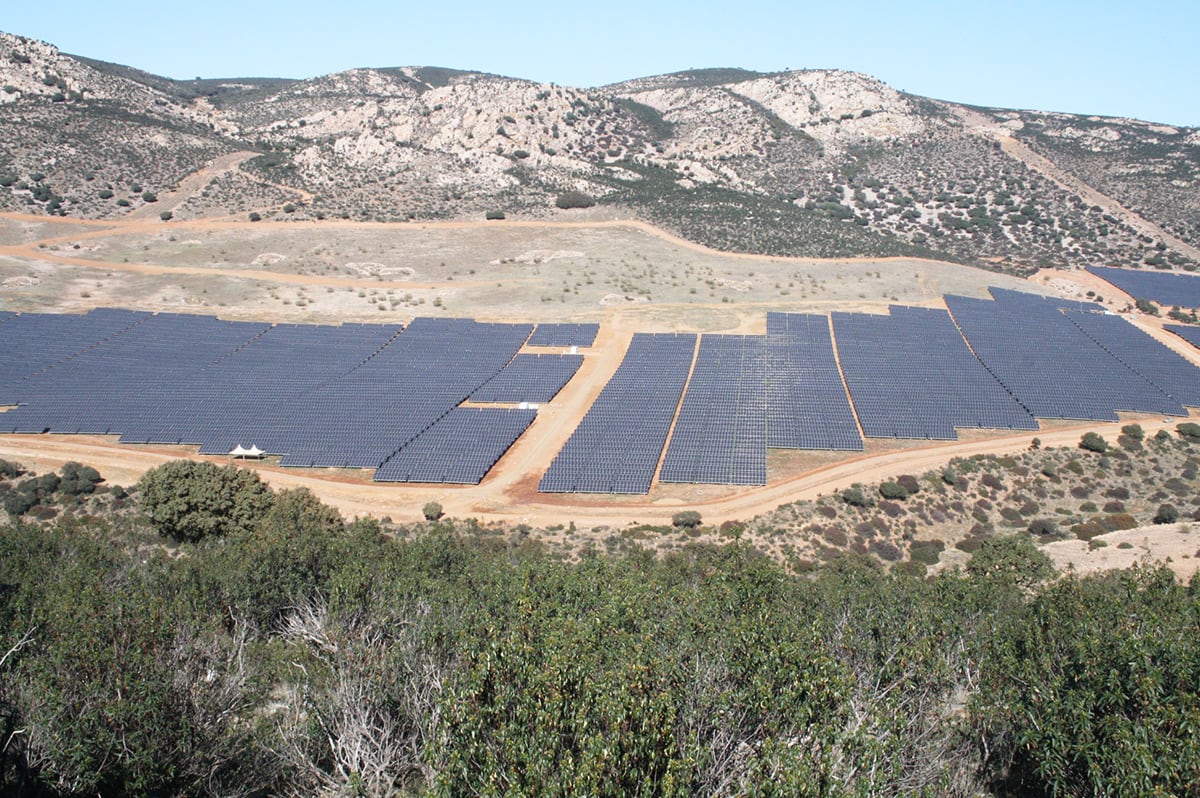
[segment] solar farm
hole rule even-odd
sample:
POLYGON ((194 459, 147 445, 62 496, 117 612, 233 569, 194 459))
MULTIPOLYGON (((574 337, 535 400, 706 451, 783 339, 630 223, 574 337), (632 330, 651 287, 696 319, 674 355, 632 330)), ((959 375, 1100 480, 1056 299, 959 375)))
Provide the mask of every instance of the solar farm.
MULTIPOLYGON (((954 441, 962 429, 1034 431, 1044 419, 1116 421, 1121 411, 1181 417, 1200 404, 1200 369, 1150 335, 1095 305, 993 288, 991 299, 946 296, 946 309, 892 305, 883 313, 766 313, 764 334, 636 333, 618 353, 619 367, 595 377, 604 383, 572 429, 563 429, 557 450, 543 452, 536 490, 543 494, 648 494, 656 484, 766 486, 769 450, 861 452, 868 440, 954 441)), ((98 308, 84 314, 0 313, 0 424, 0 432, 14 434, 62 433, 118 436, 122 444, 186 445, 218 457, 253 448, 291 468, 368 469, 379 483, 477 485, 489 474, 600 352, 598 324, 528 324, 420 317, 402 324, 307 324, 230 321, 208 316, 98 308)), ((1195 328, 1169 328, 1196 346, 1195 328)))

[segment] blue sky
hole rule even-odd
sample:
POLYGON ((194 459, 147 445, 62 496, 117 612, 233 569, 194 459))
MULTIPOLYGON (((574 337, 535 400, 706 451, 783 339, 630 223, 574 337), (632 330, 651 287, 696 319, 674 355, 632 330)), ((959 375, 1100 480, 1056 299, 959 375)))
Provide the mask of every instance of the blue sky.
POLYGON ((575 86, 595 86, 630 78, 701 67, 734 66, 763 71, 804 68, 838 68, 866 72, 901 90, 937 98, 982 105, 1133 117, 1172 124, 1200 126, 1200 2, 1189 0, 995 2, 910 0, 831 2, 624 0, 604 2, 406 2, 402 0, 324 0, 318 3, 253 0, 134 4, 104 0, 57 0, 51 3, 10 0, 0 12, 0 30, 46 40, 67 52, 113 61, 174 78, 251 76, 310 77, 359 66, 434 65, 484 71, 575 86))

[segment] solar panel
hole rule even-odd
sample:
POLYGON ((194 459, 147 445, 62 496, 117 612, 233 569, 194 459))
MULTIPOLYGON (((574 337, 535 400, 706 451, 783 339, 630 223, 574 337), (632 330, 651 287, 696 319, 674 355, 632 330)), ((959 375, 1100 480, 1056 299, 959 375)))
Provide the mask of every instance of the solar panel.
POLYGON ((826 315, 769 313, 767 319, 767 414, 768 446, 772 448, 799 449, 863 450, 863 443, 835 357, 829 319, 826 315))
POLYGON ((863 431, 868 437, 955 440, 957 427, 1016 429, 1037 429, 1037 422, 974 356, 946 310, 893 306, 889 315, 834 313, 832 317, 839 359, 863 431))
MULTIPOLYGON (((1179 404, 1097 344, 1066 316, 1059 301, 1015 292, 1003 292, 991 288, 998 300, 992 301, 953 296, 944 298, 954 319, 981 362, 1035 418, 1116 421, 1118 410, 1178 415, 1185 413, 1179 404)), ((1078 307, 1096 307, 1085 303, 1078 307)))
POLYGON ((1162 271, 1149 271, 1104 267, 1089 267, 1087 271, 1114 285, 1123 292, 1137 299, 1148 299, 1165 306, 1179 306, 1189 308, 1200 308, 1200 276, 1162 271))
POLYGON ((648 493, 695 354, 697 336, 688 334, 659 334, 637 333, 633 338, 621 364, 540 480, 538 491, 565 493, 648 493))
POLYGON ((522 402, 543 403, 550 402, 575 374, 584 361, 582 355, 519 354, 494 377, 471 394, 471 401, 485 403, 518 403, 522 402))
POLYGON ((660 472, 662 482, 752 485, 766 485, 766 340, 763 336, 703 335, 696 361, 660 472))
POLYGON ((1165 325, 1165 329, 1182 338, 1196 348, 1200 348, 1200 327, 1183 325, 1165 325))
POLYGON ((592 346, 599 331, 599 325, 594 323, 540 323, 535 328, 529 340, 528 345, 542 347, 568 347, 572 346, 587 347, 592 346))
POLYGON ((414 440, 394 454, 379 467, 375 474, 375 481, 424 483, 477 484, 534 420, 537 411, 528 410, 488 408, 459 408, 452 410, 414 440))
POLYGON ((1200 406, 1200 370, 1196 366, 1123 318, 1111 314, 1090 312, 1067 312, 1067 317, 1087 335, 1106 351, 1179 404, 1195 407, 1200 406))

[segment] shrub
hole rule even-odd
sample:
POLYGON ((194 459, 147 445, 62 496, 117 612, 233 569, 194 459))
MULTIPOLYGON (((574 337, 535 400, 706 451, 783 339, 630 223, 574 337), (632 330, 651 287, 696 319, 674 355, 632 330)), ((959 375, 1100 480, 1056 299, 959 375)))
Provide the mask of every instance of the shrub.
POLYGON ((920 492, 920 486, 918 481, 915 476, 906 474, 897 478, 896 482, 900 485, 907 491, 909 495, 914 495, 920 492))
POLYGON ((11 479, 20 476, 24 473, 22 466, 18 463, 0 458, 0 477, 11 479))
POLYGON ((158 198, 154 192, 148 190, 142 193, 142 198, 144 202, 148 203, 152 203, 157 202, 158 198))
POLYGON ((672 517, 672 525, 679 528, 693 529, 700 526, 702 520, 701 515, 698 511, 689 510, 675 513, 672 517))
POLYGON ((293 203, 288 202, 281 208, 285 213, 292 214, 297 210, 297 206, 293 203))
POLYGON ((1052 537, 1058 535, 1058 528, 1057 524, 1054 520, 1045 518, 1039 518, 1032 521, 1028 527, 1028 532, 1033 535, 1044 537, 1052 537))
POLYGON ((168 210, 167 211, 163 211, 159 214, 159 218, 163 221, 170 221, 173 217, 173 213, 168 210))
POLYGON ((103 189, 98 192, 98 197, 101 199, 110 199, 114 196, 114 192, 109 189, 103 189))
POLYGON ((1180 436, 1190 441, 1200 440, 1200 424, 1193 422, 1186 422, 1177 425, 1176 430, 1180 436))
POLYGON ((1158 524, 1166 524, 1175 523, 1179 518, 1179 511, 1172 504, 1163 504, 1159 506, 1153 519, 1153 523, 1158 524))
POLYGON ((1122 433, 1132 439, 1139 441, 1143 440, 1145 436, 1144 429, 1138 424, 1134 423, 1123 426, 1121 430, 1122 433))
POLYGON ((889 541, 881 539, 871 541, 869 548, 870 552, 887 562, 896 562, 902 559, 903 555, 902 551, 894 544, 889 541))
POLYGON ((859 507, 868 507, 871 503, 864 493, 860 486, 853 486, 842 491, 840 496, 844 502, 852 506, 859 507))
POLYGON ((506 217, 505 212, 501 210, 494 210, 486 212, 485 217, 486 220, 504 220, 506 217))
POLYGON ((423 518, 428 521, 435 521, 439 519, 443 516, 443 508, 441 504, 435 501, 430 501, 425 504, 422 509, 423 518))
POLYGON ((1138 524, 1135 518, 1131 515, 1127 513, 1117 513, 1106 516, 1101 522, 1109 531, 1118 531, 1136 528, 1138 524))
POLYGON ((888 481, 880 484, 879 489, 879 493, 883 498, 891 500, 905 500, 909 495, 909 491, 902 485, 897 482, 892 481, 888 481))
POLYGON ((1139 311, 1148 315, 1156 316, 1159 315, 1158 309, 1153 302, 1144 298, 1135 299, 1135 306, 1139 311))
POLYGON ((248 218, 250 222, 256 222, 260 221, 262 217, 259 213, 255 212, 250 212, 248 218))
POLYGON ((945 543, 940 540, 929 540, 927 541, 917 541, 911 544, 910 549, 910 556, 911 560, 922 563, 926 565, 935 565, 939 560, 940 554, 945 550, 945 543))
POLYGON ((1102 453, 1106 452, 1108 448, 1108 444, 1103 437, 1093 431, 1083 434, 1078 447, 1088 451, 1102 453))
POLYGON ((569 191, 558 195, 554 204, 560 209, 588 208, 595 205, 595 200, 588 194, 578 191, 569 191))
POLYGON ((64 464, 60 470, 61 478, 59 489, 62 493, 73 496, 90 494, 94 492, 97 484, 103 481, 101 476, 97 470, 89 466, 85 466, 75 462, 69 462, 64 464))

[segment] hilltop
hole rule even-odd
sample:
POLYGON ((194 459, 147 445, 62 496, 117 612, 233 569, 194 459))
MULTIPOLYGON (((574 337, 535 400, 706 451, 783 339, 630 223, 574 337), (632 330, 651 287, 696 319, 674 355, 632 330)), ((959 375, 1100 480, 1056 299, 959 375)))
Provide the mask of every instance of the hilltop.
POLYGON ((867 75, 833 69, 762 74, 735 69, 698 70, 593 88, 575 88, 440 67, 359 69, 302 80, 251 78, 180 81, 61 52, 45 43, 0 33, 0 209, 106 220, 169 209, 176 219, 222 216, 292 219, 449 220, 496 217, 541 219, 582 212, 557 207, 595 204, 610 215, 643 219, 696 242, 727 251, 814 257, 905 255, 950 260, 1025 276, 1039 268, 1113 264, 1194 269, 1200 262, 1200 131, 1125 119, 970 107, 904 94, 867 75), (177 204, 157 205, 190 176, 202 184, 177 204))

